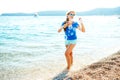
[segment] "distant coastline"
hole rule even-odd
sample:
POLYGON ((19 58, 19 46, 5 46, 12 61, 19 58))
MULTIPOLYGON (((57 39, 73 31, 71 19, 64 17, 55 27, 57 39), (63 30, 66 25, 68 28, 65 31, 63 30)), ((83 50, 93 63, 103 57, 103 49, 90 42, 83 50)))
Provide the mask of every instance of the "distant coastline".
MULTIPOLYGON (((83 16, 87 16, 98 15, 103 15, 107 16, 112 15, 120 15, 120 7, 115 7, 117 8, 99 8, 88 11, 81 12, 77 12, 76 11, 77 15, 83 16)), ((66 12, 67 11, 41 11, 36 13, 38 13, 38 16, 64 16, 66 12)), ((1 16, 34 16, 35 14, 35 12, 31 13, 2 13, 1 16)))

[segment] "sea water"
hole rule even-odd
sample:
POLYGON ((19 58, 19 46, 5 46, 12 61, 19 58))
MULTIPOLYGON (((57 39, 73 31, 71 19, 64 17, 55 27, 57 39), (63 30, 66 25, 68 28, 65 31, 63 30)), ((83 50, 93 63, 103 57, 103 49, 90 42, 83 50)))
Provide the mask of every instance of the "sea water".
MULTIPOLYGON (((66 17, 64 16, 40 16, 36 17, 30 16, 0 16, 0 80, 49 80, 47 79, 52 80, 53 78, 58 76, 66 66, 66 62, 64 54, 65 50, 64 39, 64 30, 60 33, 57 32, 58 28, 60 27, 62 22, 64 21, 66 17)), ((86 30, 86 32, 84 33, 80 32, 82 31, 77 30, 77 35, 78 37, 77 44, 73 51, 74 60, 73 67, 74 67, 73 71, 77 70, 84 67, 85 66, 112 54, 120 49, 120 18, 119 20, 117 16, 76 16, 74 20, 78 21, 78 17, 82 17, 86 30)))

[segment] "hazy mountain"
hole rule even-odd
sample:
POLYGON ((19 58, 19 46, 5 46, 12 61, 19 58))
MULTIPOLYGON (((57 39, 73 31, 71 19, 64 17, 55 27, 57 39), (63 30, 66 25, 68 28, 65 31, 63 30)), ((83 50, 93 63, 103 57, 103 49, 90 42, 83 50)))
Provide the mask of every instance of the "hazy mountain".
POLYGON ((0 15, 4 16, 33 16, 35 14, 31 13, 4 13, 0 15))
POLYGON ((82 12, 78 12, 78 15, 120 15, 120 7, 116 7, 118 8, 98 8, 93 10, 82 12))
MULTIPOLYGON (((92 15, 120 15, 120 7, 115 7, 117 8, 99 8, 88 11, 80 12, 76 12, 78 16, 79 15, 83 16, 92 15)), ((65 16, 66 12, 67 11, 41 11, 37 13, 39 14, 37 15, 42 16, 65 16)), ((34 13, 3 13, 2 16, 33 16, 36 14, 34 13)))
POLYGON ((66 13, 66 11, 44 11, 37 13, 41 16, 64 16, 66 13))

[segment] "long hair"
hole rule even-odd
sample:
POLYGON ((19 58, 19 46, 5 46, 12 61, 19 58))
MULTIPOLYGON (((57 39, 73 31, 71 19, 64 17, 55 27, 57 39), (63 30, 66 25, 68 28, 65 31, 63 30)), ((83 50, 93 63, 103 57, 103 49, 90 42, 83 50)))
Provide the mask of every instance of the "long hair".
MULTIPOLYGON (((68 16, 64 22, 64 25, 65 23, 66 25, 69 20, 68 16)), ((66 31, 66 28, 68 27, 64 28, 64 31, 66 31)), ((67 26, 68 26, 69 25, 67 25, 67 26)))

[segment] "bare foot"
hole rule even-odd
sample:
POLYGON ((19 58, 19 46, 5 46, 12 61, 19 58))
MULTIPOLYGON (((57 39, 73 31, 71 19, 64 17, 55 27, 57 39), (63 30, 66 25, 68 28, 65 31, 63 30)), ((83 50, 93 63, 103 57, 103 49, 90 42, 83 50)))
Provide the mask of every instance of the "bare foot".
POLYGON ((70 70, 70 67, 67 67, 67 70, 70 70))

